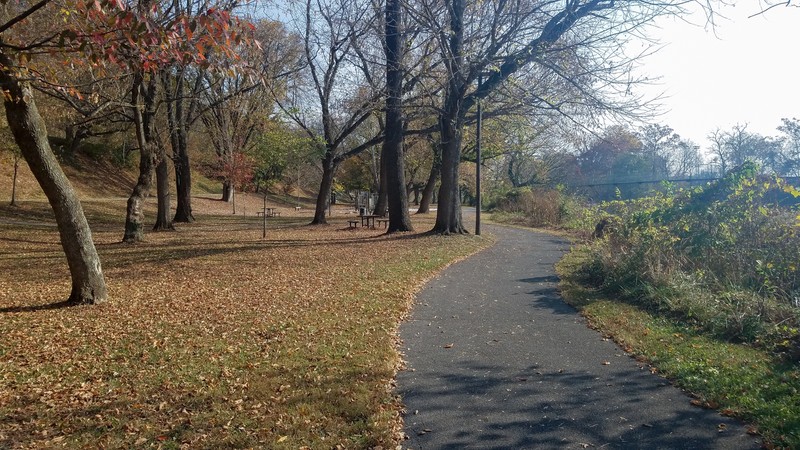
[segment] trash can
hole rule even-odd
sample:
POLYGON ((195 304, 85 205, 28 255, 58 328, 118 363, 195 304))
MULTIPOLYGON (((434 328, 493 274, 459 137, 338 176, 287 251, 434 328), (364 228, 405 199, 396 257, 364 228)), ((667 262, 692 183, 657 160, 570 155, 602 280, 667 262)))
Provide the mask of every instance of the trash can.
POLYGON ((367 208, 362 206, 363 207, 359 207, 359 214, 360 216, 364 216, 367 215, 367 208))

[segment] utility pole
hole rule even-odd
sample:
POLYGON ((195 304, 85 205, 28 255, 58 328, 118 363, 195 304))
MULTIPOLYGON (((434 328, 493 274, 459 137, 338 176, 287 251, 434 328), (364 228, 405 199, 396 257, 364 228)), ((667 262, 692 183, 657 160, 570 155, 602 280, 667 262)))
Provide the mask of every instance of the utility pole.
POLYGON ((262 235, 262 239, 266 239, 267 223, 267 211, 266 207, 267 201, 267 191, 265 187, 263 198, 263 205, 262 214, 263 218, 262 235))
MULTIPOLYGON (((476 219, 475 230, 475 235, 481 235, 481 146, 482 112, 481 100, 479 98, 477 101, 476 150, 476 198, 475 196, 476 210, 475 215, 476 219)), ((479 74, 478 79, 478 89, 480 89, 482 82, 482 74, 479 74)))

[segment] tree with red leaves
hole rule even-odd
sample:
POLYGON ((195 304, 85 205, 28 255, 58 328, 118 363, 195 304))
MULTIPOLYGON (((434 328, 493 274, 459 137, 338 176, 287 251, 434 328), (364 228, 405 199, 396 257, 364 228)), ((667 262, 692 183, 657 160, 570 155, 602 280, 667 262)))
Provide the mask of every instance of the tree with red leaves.
MULTIPOLYGON (((77 195, 62 170, 48 142, 46 125, 37 108, 34 96, 34 83, 53 86, 75 95, 81 95, 74 86, 60 84, 57 67, 52 62, 58 60, 69 66, 82 65, 100 75, 106 67, 118 67, 138 75, 143 80, 166 62, 175 60, 205 64, 211 47, 234 62, 236 57, 225 44, 241 39, 239 22, 226 11, 210 8, 193 17, 173 12, 173 19, 166 25, 156 20, 160 5, 144 0, 132 6, 121 0, 82 0, 62 2, 42 0, 31 5, 26 3, 6 4, 0 25, 0 87, 3 93, 7 121, 22 155, 42 188, 53 210, 72 279, 72 289, 67 302, 73 304, 104 302, 108 295, 99 257, 92 239, 92 234, 77 195)), ((135 101, 140 92, 132 92, 135 101)), ((142 126, 137 123, 137 135, 142 126)))

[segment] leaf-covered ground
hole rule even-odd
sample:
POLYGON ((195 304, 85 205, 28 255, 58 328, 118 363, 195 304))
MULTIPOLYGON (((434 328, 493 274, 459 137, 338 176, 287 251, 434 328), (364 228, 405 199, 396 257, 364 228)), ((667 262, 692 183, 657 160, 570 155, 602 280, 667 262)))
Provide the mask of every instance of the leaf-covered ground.
MULTIPOLYGON (((396 351, 396 327, 409 308, 414 291, 438 269, 491 243, 485 238, 427 236, 420 232, 387 237, 381 230, 347 230, 346 216, 340 213, 330 227, 308 227, 308 213, 285 208, 280 219, 270 219, 267 239, 262 239, 259 218, 229 215, 229 205, 199 198, 194 206, 199 220, 169 233, 148 233, 145 243, 133 246, 121 244, 123 201, 85 202, 112 299, 103 305, 61 308, 52 306, 69 295, 69 276, 49 210, 44 203, 24 203, 21 208, 0 207, 0 448, 156 448, 390 448, 398 444, 401 421, 392 382, 400 360, 396 351)), ((430 230, 432 218, 415 218, 418 231, 430 230)))

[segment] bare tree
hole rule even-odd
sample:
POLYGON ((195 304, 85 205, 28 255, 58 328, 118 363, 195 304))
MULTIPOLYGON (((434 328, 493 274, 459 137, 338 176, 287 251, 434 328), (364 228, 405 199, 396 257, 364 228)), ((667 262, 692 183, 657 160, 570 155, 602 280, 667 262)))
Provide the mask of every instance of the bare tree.
POLYGON ((761 171, 769 171, 777 173, 781 172, 781 152, 782 140, 750 132, 747 124, 736 124, 729 130, 718 129, 709 134, 708 138, 712 143, 712 151, 715 158, 719 163, 723 173, 748 161, 759 163, 761 171))
POLYGON ((322 177, 316 203, 312 224, 327 224, 326 216, 336 171, 342 161, 382 141, 383 135, 377 135, 364 141, 355 138, 355 133, 374 113, 382 92, 374 90, 370 83, 371 71, 361 71, 359 56, 355 44, 368 39, 377 18, 377 12, 370 4, 340 0, 317 1, 307 0, 295 21, 300 27, 298 33, 303 36, 303 50, 307 76, 291 85, 289 99, 278 102, 280 109, 303 129, 309 137, 318 142, 321 148, 322 177))
POLYGON ((783 118, 782 123, 777 129, 783 134, 782 159, 780 174, 787 176, 800 176, 800 120, 793 118, 791 119, 783 118))
MULTIPOLYGON (((442 177, 436 223, 433 231, 445 234, 466 232, 462 222, 457 178, 462 144, 462 131, 467 113, 479 100, 484 99, 525 71, 534 68, 546 79, 556 79, 581 91, 581 97, 561 97, 558 92, 535 91, 528 97, 540 106, 567 113, 572 106, 581 104, 609 109, 611 97, 601 95, 612 91, 625 94, 635 80, 627 76, 630 67, 625 55, 620 54, 620 41, 658 15, 676 11, 680 2, 649 3, 636 1, 582 0, 535 2, 518 1, 468 3, 464 0, 425 1, 416 18, 429 29, 436 30, 447 74, 447 88, 440 111, 440 145, 442 149, 442 177), (485 75, 485 81, 478 86, 474 86, 479 75, 485 75)), ((616 103, 613 108, 619 111, 635 104, 633 96, 628 96, 627 104, 616 103)))

